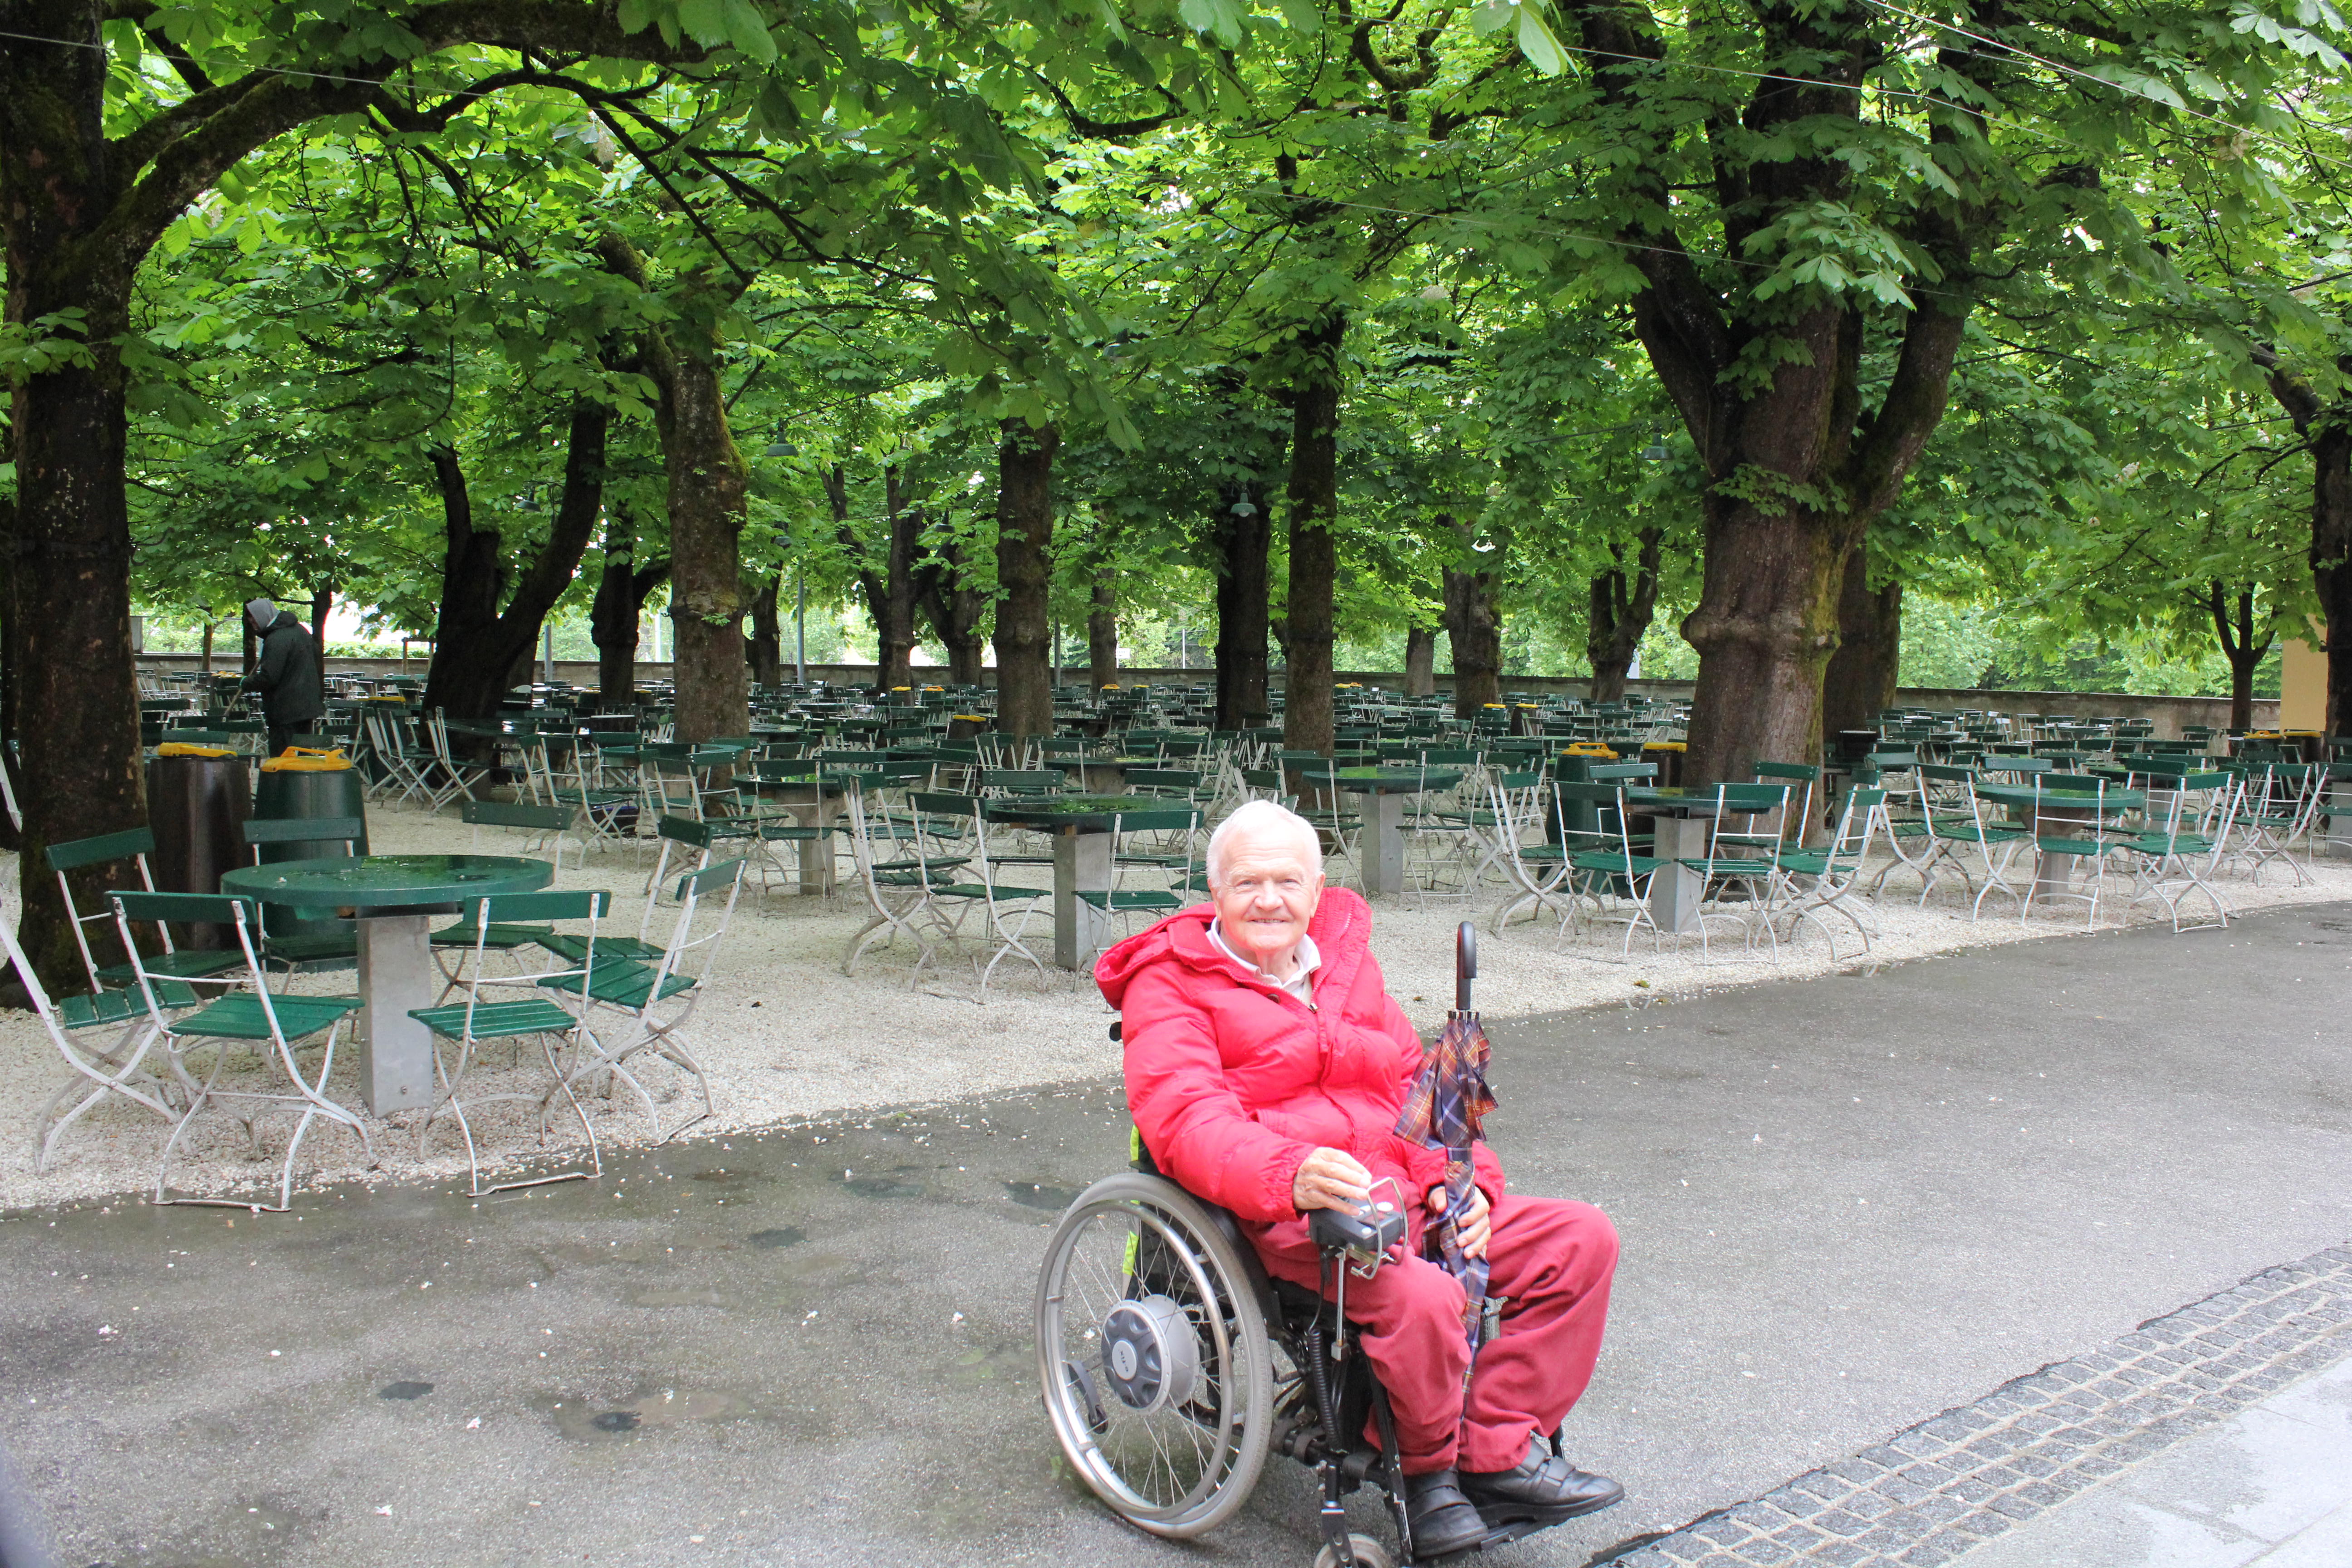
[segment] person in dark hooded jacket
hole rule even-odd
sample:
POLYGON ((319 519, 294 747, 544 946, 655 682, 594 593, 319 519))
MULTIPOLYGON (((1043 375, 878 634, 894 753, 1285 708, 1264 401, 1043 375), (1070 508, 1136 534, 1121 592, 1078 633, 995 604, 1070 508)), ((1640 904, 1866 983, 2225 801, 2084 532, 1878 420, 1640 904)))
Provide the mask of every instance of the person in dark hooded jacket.
POLYGON ((255 670, 244 680, 243 689, 261 693, 270 756, 282 755, 295 733, 312 729, 326 714, 320 651, 310 633, 290 611, 281 611, 270 599, 257 598, 246 604, 246 615, 262 643, 255 670))

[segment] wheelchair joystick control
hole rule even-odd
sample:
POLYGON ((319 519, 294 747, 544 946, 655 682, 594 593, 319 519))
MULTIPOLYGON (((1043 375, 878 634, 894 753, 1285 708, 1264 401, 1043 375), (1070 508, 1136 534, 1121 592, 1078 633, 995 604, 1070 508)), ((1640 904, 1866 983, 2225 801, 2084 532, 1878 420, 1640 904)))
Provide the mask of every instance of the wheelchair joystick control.
POLYGON ((1313 1211, 1309 1221, 1310 1237, 1320 1251, 1346 1253, 1361 1264, 1375 1264, 1406 1236, 1406 1218, 1395 1204, 1381 1200, 1357 1208, 1319 1208, 1313 1211))

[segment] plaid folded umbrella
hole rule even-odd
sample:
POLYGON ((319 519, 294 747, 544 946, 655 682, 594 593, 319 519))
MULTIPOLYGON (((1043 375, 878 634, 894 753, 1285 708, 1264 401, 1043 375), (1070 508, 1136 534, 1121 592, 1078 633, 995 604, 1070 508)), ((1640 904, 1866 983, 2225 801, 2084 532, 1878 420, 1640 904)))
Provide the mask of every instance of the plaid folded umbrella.
POLYGON ((1469 1008, 1470 982, 1475 973, 1475 936, 1466 921, 1457 938, 1457 1004, 1415 1078, 1395 1129, 1398 1135, 1445 1152, 1446 1208, 1431 1227, 1445 1266, 1465 1288, 1465 1330, 1474 1352, 1480 1344, 1485 1321, 1488 1260, 1466 1256, 1461 1247, 1461 1224, 1469 1210, 1475 1184, 1471 1145, 1483 1135, 1483 1118, 1497 1105, 1486 1079, 1491 1048, 1477 1015, 1469 1008))

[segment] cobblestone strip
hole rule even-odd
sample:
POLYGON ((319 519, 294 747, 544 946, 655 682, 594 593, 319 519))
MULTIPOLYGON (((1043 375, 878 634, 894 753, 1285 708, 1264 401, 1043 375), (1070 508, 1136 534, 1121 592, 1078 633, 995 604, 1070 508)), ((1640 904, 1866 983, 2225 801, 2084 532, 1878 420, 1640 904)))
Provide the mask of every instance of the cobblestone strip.
POLYGON ((1769 1495, 1706 1515, 1667 1535, 1609 1559, 1613 1568, 1731 1568, 1822 1563, 1840 1568, 1933 1568, 2352 1352, 2352 1246, 2342 1246, 2253 1275, 2234 1287, 2146 1324, 2107 1345, 2010 1382, 1974 1404, 1948 1410, 1840 1463, 1800 1476, 1769 1495))

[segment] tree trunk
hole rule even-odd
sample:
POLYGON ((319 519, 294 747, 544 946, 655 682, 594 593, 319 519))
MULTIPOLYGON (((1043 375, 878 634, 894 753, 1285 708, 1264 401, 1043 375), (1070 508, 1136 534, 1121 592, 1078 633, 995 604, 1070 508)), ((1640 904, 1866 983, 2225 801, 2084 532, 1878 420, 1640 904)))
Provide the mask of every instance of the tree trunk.
POLYGON ((1437 627, 1417 622, 1408 624, 1404 653, 1403 694, 1407 697, 1427 697, 1434 694, 1434 662, 1437 627))
POLYGON ((1835 615, 1842 542, 1826 520, 1792 509, 1769 517, 1747 503, 1734 503, 1708 531, 1701 605, 1683 623, 1683 635, 1702 655, 1694 698, 1686 773, 1696 784, 1751 776, 1758 761, 1818 763, 1822 750, 1820 696, 1824 668, 1835 638, 1835 615))
POLYGON ((1824 670, 1822 726, 1824 735, 1878 727, 1882 712, 1893 704, 1899 679, 1902 585, 1898 580, 1874 589, 1870 583, 1870 560, 1866 536, 1849 553, 1843 567, 1838 606, 1838 644, 1824 670))
POLYGON ((877 633, 877 687, 884 692, 912 685, 911 655, 916 639, 915 562, 925 519, 920 509, 910 506, 901 488, 901 475, 897 464, 884 468, 887 541, 886 572, 878 584, 871 574, 863 574, 877 633))
POLYGON ((1591 698, 1595 703, 1622 700, 1630 670, 1654 616, 1663 531, 1648 527, 1638 533, 1638 550, 1629 584, 1622 542, 1612 541, 1610 548, 1614 564, 1610 571, 1590 577, 1586 652, 1592 672, 1591 698))
POLYGON ((627 514, 616 509, 608 514, 605 534, 604 568, 591 608, 591 636, 598 652, 598 708, 606 711, 628 711, 635 703, 635 667, 638 636, 638 609, 633 594, 632 538, 627 514))
MULTIPOLYGON (((1465 572, 1450 563, 1443 569, 1444 619, 1454 663, 1456 717, 1474 718, 1486 706, 1500 701, 1501 626, 1495 600, 1500 573, 1491 566, 1465 572)), ((1478 558, 1470 552, 1470 530, 1441 516, 1438 524, 1455 534, 1465 560, 1475 563, 1478 558)))
MULTIPOLYGON (((1865 320, 1838 295, 1808 284, 1757 298, 1751 281, 1707 271, 1685 241, 1664 142, 1637 132, 1608 200, 1644 286, 1633 300, 1635 331, 1701 456, 1705 552, 1701 600, 1681 628, 1701 657, 1684 776, 1689 784, 1751 778, 1758 761, 1819 762, 1823 669, 1835 644, 1843 565, 1854 541, 1890 507, 1946 407, 1952 368, 1972 299, 1978 253, 1999 237, 2006 206, 1926 207, 1905 226, 1921 258, 1891 371, 1875 409, 1865 406, 1861 366, 1865 320)), ((1769 7, 1759 13, 1769 51, 1809 60, 1804 78, 1759 77, 1744 109, 1706 122, 1725 253, 1784 265, 1803 215, 1853 200, 1852 166, 1820 138, 1863 115, 1863 80, 1884 51, 1871 8, 1769 7), (1795 139, 1799 150, 1760 154, 1759 145, 1795 139)), ((1995 52, 1948 40, 1937 55, 1945 79, 1970 84, 1942 99, 1930 139, 1940 157, 1984 132, 1958 93, 1987 87, 2007 66, 1995 52)), ((1591 3, 1573 8, 1583 47, 1627 60, 1661 60, 1665 46, 1633 11, 1591 3)), ((1641 71, 1597 72, 1598 93, 1615 109, 1635 108, 1641 71)))
POLYGON ((633 711, 635 701, 635 667, 642 610, 650 595, 668 574, 667 559, 658 556, 642 568, 635 566, 636 544, 634 516, 622 505, 608 507, 604 536, 604 568, 591 610, 591 634, 599 654, 599 707, 608 711, 633 711))
MULTIPOLYGON (((17 685, 25 657, 17 640, 23 632, 15 593, 17 568, 15 557, 16 542, 16 511, 12 501, 0 496, 0 769, 5 769, 12 787, 18 785, 18 772, 4 742, 18 738, 19 689, 17 685)), ((22 837, 18 822, 0 813, 0 850, 21 851, 22 837)), ((5 974, 0 974, 0 984, 5 984, 5 974)), ((22 795, 18 794, 20 813, 22 795)))
POLYGON ((1212 535, 1217 554, 1216 614, 1216 729, 1233 731, 1263 725, 1271 710, 1268 699, 1269 571, 1273 523, 1265 484, 1253 477, 1227 486, 1212 535))
MULTIPOLYGON (((16 604, 39 607, 16 634, 20 763, 16 774, 25 828, 19 872, 24 905, 18 933, 37 971, 55 993, 82 990, 80 963, 44 852, 47 845, 141 826, 145 818, 135 678, 129 627, 130 539, 124 493, 125 376, 115 340, 130 327, 127 307, 139 251, 123 242, 92 247, 95 229, 113 214, 123 171, 106 142, 101 117, 111 54, 100 36, 102 5, 51 2, 10 5, 5 26, 41 37, 0 40, 0 224, 5 224, 7 326, 75 342, 75 353, 14 380, 10 424, 15 468, 14 571, 16 604)), ((76 886, 84 909, 102 908, 106 874, 94 872, 76 886)))
POLYGON ((311 598, 311 627, 313 637, 322 662, 325 656, 327 645, 327 627, 333 603, 333 592, 331 584, 314 587, 311 598))
POLYGON ((915 641, 919 585, 917 566, 925 519, 922 509, 911 506, 900 487, 900 471, 895 464, 884 466, 886 528, 883 570, 871 570, 866 548, 851 523, 845 469, 836 463, 824 479, 840 542, 853 560, 877 636, 877 688, 881 692, 912 685, 911 654, 915 641))
POLYGON ((931 553, 917 569, 918 600, 947 652, 949 682, 958 686, 981 685, 985 666, 981 626, 990 603, 987 594, 969 583, 971 564, 956 537, 939 538, 931 553))
POLYGON ((2258 642, 2255 637, 2255 591, 2250 586, 2235 595, 2233 619, 2231 598, 2224 584, 2216 579, 2209 584, 2206 606, 2213 620, 2221 647, 2231 671, 2230 728, 2235 731, 2245 731, 2252 727, 2252 684, 2255 669, 2273 642, 2275 634, 2265 634, 2258 642))
POLYGON ((490 651, 506 585, 501 537, 496 529, 477 527, 462 461, 454 447, 436 445, 428 456, 442 504, 445 539, 441 600, 433 633, 434 644, 427 677, 425 703, 467 719, 478 719, 494 709, 512 661, 511 651, 493 660, 490 651))
MULTIPOLYGON (((2325 727, 2327 734, 2343 734, 2352 726, 2352 407, 2324 403, 2308 380, 2278 368, 2274 353, 2258 349, 2255 361, 2270 372, 2271 391, 2313 453, 2314 471, 2309 559, 2324 626, 2328 684, 2325 727)), ((2352 374, 2352 355, 2339 358, 2338 369, 2352 374)))
POLYGON ((1297 339, 1296 346, 1306 361, 1295 382, 1288 497, 1289 592, 1286 605, 1285 748, 1330 755, 1335 742, 1333 670, 1338 508, 1337 437, 1341 386, 1339 354, 1346 326, 1346 316, 1335 310, 1297 339))
POLYGON ((239 621, 243 637, 241 674, 247 676, 253 674, 258 660, 258 640, 249 616, 239 607, 239 621))
POLYGON ((752 631, 747 642, 747 657, 754 683, 771 689, 782 683, 781 632, 778 607, 781 581, 781 571, 758 580, 756 588, 750 597, 750 610, 752 631))
MULTIPOLYGON (((1822 757, 1822 682, 1837 638, 1839 600, 1849 550, 1899 494, 1902 481, 1942 414, 1964 317, 1923 298, 1909 321, 1893 383, 1872 419, 1860 416, 1860 317, 1827 305, 1791 320, 1787 335, 1807 345, 1807 356, 1784 360, 1762 390, 1738 395, 1718 384, 1682 386, 1686 418, 1709 457, 1710 482, 1705 496, 1705 562, 1701 601, 1681 629, 1701 657, 1685 767, 1686 784, 1747 780, 1760 761, 1817 763, 1822 757), (1844 498, 1835 510, 1820 503, 1830 495, 1844 498)), ((1654 363, 1670 354, 1653 342, 1654 363)))
POLYGON ((1112 569, 1105 563, 1093 584, 1087 626, 1090 687, 1096 693, 1118 680, 1118 608, 1117 584, 1112 569))
POLYGON ((202 630, 200 674, 208 680, 213 672, 214 642, 215 627, 208 619, 202 630))
POLYGON ((983 683, 985 666, 984 640, 978 629, 975 617, 974 628, 967 636, 947 642, 950 682, 960 687, 978 687, 983 683))
POLYGON ((425 703, 467 721, 485 722, 493 718, 519 665, 527 670, 546 617, 574 576, 601 512, 609 411, 602 404, 576 404, 570 417, 561 500, 546 542, 515 582, 513 596, 500 608, 506 583, 501 538, 496 529, 477 527, 462 464, 455 449, 436 447, 430 458, 443 502, 446 546, 442 599, 425 703))
MULTIPOLYGON (((741 626, 744 613, 740 539, 748 508, 748 470, 732 437, 721 375, 718 321, 741 293, 740 283, 722 285, 698 272, 682 278, 665 300, 670 318, 644 333, 642 364, 658 391, 655 419, 664 456, 668 518, 676 738, 688 742, 749 732, 750 710, 741 626)), ((640 256, 625 238, 608 232, 598 240, 598 253, 610 268, 648 294, 653 292, 640 256)))
POLYGON ((676 326, 664 335, 675 338, 668 377, 655 376, 663 392, 657 409, 667 478, 677 738, 687 742, 745 733, 750 727, 747 672, 742 654, 742 603, 740 537, 747 512, 747 470, 729 428, 714 322, 676 326))
POLYGON ((1060 432, 1052 424, 1034 430, 1020 420, 1005 420, 1000 447, 998 575, 1002 594, 995 630, 999 698, 996 728, 1015 736, 1049 736, 1053 731, 1050 596, 1052 527, 1051 479, 1060 432))
MULTIPOLYGON (((130 644, 128 523, 121 484, 125 417, 120 367, 111 346, 92 343, 98 369, 56 371, 18 383, 15 402, 18 604, 41 607, 19 627, 17 788, 24 826, 20 862, 21 941, 41 980, 58 994, 82 990, 80 964, 45 851, 49 845, 142 826, 145 813, 134 665, 130 644)), ((114 871, 100 867, 77 879, 76 895, 83 909, 100 909, 114 871)), ((32 280, 33 258, 11 254, 10 292, 20 295, 32 280)))
POLYGON ((2309 554, 2325 626, 2328 686, 2326 731, 2330 736, 2352 732, 2352 428, 2340 416, 2312 440, 2315 472, 2312 544, 2309 554))

